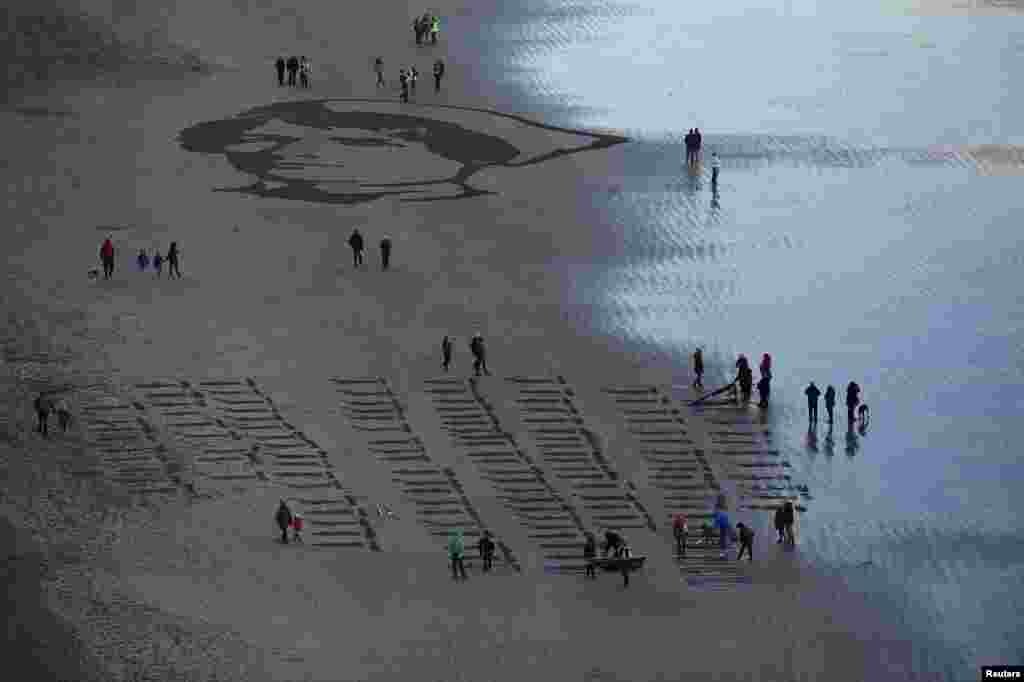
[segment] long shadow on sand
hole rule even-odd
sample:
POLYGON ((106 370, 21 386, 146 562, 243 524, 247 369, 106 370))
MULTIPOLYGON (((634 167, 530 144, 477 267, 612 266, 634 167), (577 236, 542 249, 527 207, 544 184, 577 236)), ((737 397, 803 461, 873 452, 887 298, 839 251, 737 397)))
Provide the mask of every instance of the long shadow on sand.
MULTIPOLYGON (((630 141, 621 136, 576 130, 538 123, 522 117, 481 108, 447 105, 419 105, 433 108, 474 112, 515 121, 527 127, 585 138, 589 141, 576 146, 555 149, 517 160, 523 152, 504 138, 474 130, 455 123, 410 114, 369 111, 338 111, 330 105, 338 103, 379 103, 394 107, 394 101, 350 98, 283 102, 257 107, 227 119, 199 123, 182 131, 177 139, 185 150, 208 154, 222 154, 238 171, 258 178, 247 186, 214 190, 329 204, 356 204, 390 196, 407 201, 437 201, 495 194, 469 185, 470 177, 487 167, 522 168, 583 151, 603 149, 630 141), (401 150, 425 150, 436 157, 443 172, 437 176, 402 182, 381 182, 350 177, 343 180, 289 175, 325 168, 346 168, 346 162, 325 160, 320 147, 334 144, 345 148, 340 156, 358 157, 375 148, 388 155, 388 165, 397 173, 404 168, 401 150), (306 136, 299 132, 315 136, 318 131, 357 131, 365 134, 328 136, 314 154, 301 154, 287 148, 303 142, 306 136), (454 174, 446 175, 452 161, 460 165, 454 174), (277 130, 258 130, 277 125, 277 130)), ((353 166, 351 171, 357 175, 362 169, 353 166)))

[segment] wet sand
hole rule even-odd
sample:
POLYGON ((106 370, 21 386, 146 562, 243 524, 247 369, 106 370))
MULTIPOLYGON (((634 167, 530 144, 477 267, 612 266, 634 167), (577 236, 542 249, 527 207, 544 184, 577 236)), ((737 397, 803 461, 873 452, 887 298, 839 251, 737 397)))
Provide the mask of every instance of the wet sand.
MULTIPOLYGON (((367 56, 413 12, 389 7, 364 20, 360 38, 308 49, 317 68, 310 100, 360 98, 359 112, 341 115, 341 146, 374 152, 358 156, 359 183, 403 174, 463 187, 450 201, 346 200, 272 190, 242 151, 188 148, 188 131, 266 105, 277 120, 320 104, 294 104, 308 93, 277 89, 263 48, 282 40, 255 18, 217 46, 242 68, 203 78, 184 68, 179 82, 139 80, 133 88, 56 84, 4 115, 20 144, 4 172, 17 194, 7 207, 12 259, 7 281, 5 507, 17 526, 32 528, 42 557, 66 557, 40 587, 48 609, 17 612, 38 639, 59 636, 47 610, 66 620, 114 679, 131 679, 140 667, 157 679, 451 679, 518 679, 541 666, 555 678, 654 680, 684 670, 732 679, 909 679, 929 679, 928 667, 915 659, 906 634, 882 625, 838 584, 804 573, 792 555, 776 550, 748 491, 735 515, 760 529, 754 565, 717 564, 698 547, 680 569, 665 525, 673 504, 692 504, 695 520, 717 486, 738 495, 741 467, 715 455, 714 431, 750 432, 747 413, 722 412, 724 426, 685 411, 660 368, 634 363, 575 333, 550 295, 560 280, 543 269, 550 255, 571 255, 589 232, 560 186, 602 178, 608 168, 598 141, 616 137, 549 129, 485 112, 493 104, 473 96, 470 64, 449 68, 441 100, 475 109, 474 113, 414 105, 397 115, 394 100, 376 94, 367 56), (583 582, 573 548, 582 529, 620 524, 649 562, 624 591, 615 575, 583 582), (494 575, 482 576, 474 564, 468 584, 452 583, 444 556, 445 531, 450 527, 493 531, 504 546, 494 575), (72 432, 45 443, 32 434, 28 399, 47 386, 70 388, 77 419, 72 432), (133 253, 175 239, 182 245, 184 278, 170 281, 134 271, 133 253), (305 546, 275 544, 270 514, 281 496, 294 500, 311 521, 305 546), (110 283, 86 278, 100 240, 109 232, 119 248, 118 270, 110 283), (480 328, 496 375, 469 384, 466 338, 480 328), (359 225, 371 245, 365 268, 353 269, 345 239, 359 225), (456 338, 455 368, 440 382, 438 343, 445 332, 456 338), (617 395, 657 395, 649 415, 626 414, 617 395), (378 271, 375 246, 382 233, 396 240, 393 270, 378 271), (448 131, 466 139, 458 154, 429 140, 448 131), (390 131, 388 145, 352 144, 377 129, 390 131), (24 112, 71 111, 73 116, 24 116, 24 112), (427 138, 394 133, 424 127, 427 138), (395 511, 395 518, 377 516, 378 504, 395 511), (335 66, 366 63, 365 73, 335 66), (664 476, 680 476, 681 495, 664 476)), ((211 45, 215 20, 232 16, 227 6, 183 4, 169 34, 183 41, 193 20, 198 44, 211 45)), ((338 8, 325 2, 309 7, 294 38, 312 46, 338 8)), ((266 130, 263 143, 290 144, 291 162, 309 173, 323 144, 301 149, 280 130, 266 130)), ((415 53, 407 30, 384 55, 390 65, 415 53)), ((281 185, 311 187, 302 175, 281 185)), ((426 48, 423 65, 445 49, 426 48)), ((437 101, 423 82, 421 98, 437 101)))

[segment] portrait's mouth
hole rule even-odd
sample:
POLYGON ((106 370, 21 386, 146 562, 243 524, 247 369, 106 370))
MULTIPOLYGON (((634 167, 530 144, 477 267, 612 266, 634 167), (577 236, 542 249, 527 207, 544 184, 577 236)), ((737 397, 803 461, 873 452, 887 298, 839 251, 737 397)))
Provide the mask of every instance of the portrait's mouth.
POLYGON ((625 137, 547 126, 524 118, 482 109, 445 105, 410 107, 377 100, 344 99, 285 102, 255 108, 228 119, 204 122, 181 131, 178 140, 185 150, 208 154, 222 154, 240 172, 256 179, 248 185, 215 190, 328 204, 354 204, 391 196, 403 201, 431 201, 457 199, 495 193, 474 187, 470 178, 483 168, 528 166, 570 154, 609 147, 628 141, 625 137), (425 113, 434 112, 445 118, 430 118, 425 113))

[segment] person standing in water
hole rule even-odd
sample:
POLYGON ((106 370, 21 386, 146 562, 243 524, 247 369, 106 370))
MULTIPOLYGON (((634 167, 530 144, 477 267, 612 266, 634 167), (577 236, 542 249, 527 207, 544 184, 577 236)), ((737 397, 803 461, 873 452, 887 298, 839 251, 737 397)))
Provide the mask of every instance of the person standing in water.
POLYGON ((452 356, 452 343, 449 336, 445 335, 442 340, 441 345, 443 359, 442 368, 447 372, 450 367, 452 356))
POLYGON ((182 276, 180 270, 180 253, 176 242, 171 242, 167 255, 168 271, 169 278, 173 278, 176 277, 180 279, 182 276))
POLYGON ((860 402, 859 394, 860 392, 860 386, 855 382, 851 381, 848 385, 847 390, 846 404, 848 409, 848 423, 852 425, 855 420, 855 412, 856 408, 860 402))
POLYGON ((693 387, 703 390, 702 378, 704 373, 704 366, 702 354, 702 349, 698 347, 693 354, 693 369, 695 376, 693 387))
POLYGON ((834 416, 834 410, 836 399, 836 392, 833 386, 829 384, 824 394, 824 399, 829 425, 833 424, 834 416))
POLYGON ((821 392, 812 380, 805 390, 805 395, 807 398, 808 406, 809 422, 816 422, 818 418, 818 402, 821 392))

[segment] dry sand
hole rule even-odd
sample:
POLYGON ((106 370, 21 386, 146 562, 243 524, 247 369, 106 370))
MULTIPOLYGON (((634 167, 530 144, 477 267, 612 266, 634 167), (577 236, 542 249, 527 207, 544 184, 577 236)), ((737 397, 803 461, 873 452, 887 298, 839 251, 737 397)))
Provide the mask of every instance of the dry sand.
MULTIPOLYGON (((136 36, 157 25, 161 39, 194 51, 220 67, 198 75, 185 60, 175 81, 138 67, 127 84, 114 79, 54 83, 5 112, 8 270, 4 296, 7 324, 4 513, 17 527, 33 530, 33 546, 7 562, 19 600, 44 558, 42 605, 16 609, 41 640, 69 627, 88 646, 66 652, 65 670, 103 667, 109 679, 510 680, 525 677, 607 680, 674 679, 688 672, 724 680, 903 679, 915 665, 910 647, 835 585, 805 574, 792 554, 775 552, 762 529, 755 564, 742 569, 754 584, 730 592, 691 591, 673 562, 659 496, 640 488, 659 530, 630 534, 650 563, 625 591, 613 575, 595 582, 543 572, 544 559, 511 514, 497 503, 472 463, 444 438, 424 392, 424 381, 439 374, 438 340, 447 332, 456 342, 454 376, 468 375, 467 337, 478 329, 486 335, 495 375, 480 385, 521 442, 529 442, 504 376, 564 374, 575 388, 587 423, 604 441, 611 468, 638 479, 642 472, 617 446, 626 440, 601 386, 671 383, 641 357, 622 357, 579 334, 554 298, 563 282, 544 267, 550 255, 571 254, 589 230, 576 219, 576 198, 557 189, 582 182, 602 188, 608 164, 600 150, 568 154, 524 168, 514 163, 591 139, 486 114, 427 106, 434 102, 487 109, 473 93, 472 64, 449 64, 443 95, 435 97, 425 76, 409 114, 459 124, 505 140, 522 152, 510 163, 477 171, 470 182, 490 195, 440 202, 407 204, 393 198, 340 206, 211 190, 250 184, 220 155, 205 156, 183 150, 176 137, 191 125, 235 116, 249 108, 307 98, 376 98, 370 60, 380 52, 393 81, 397 65, 414 58, 408 18, 423 8, 394 4, 361 7, 357 21, 338 3, 316 2, 279 10, 210 0, 136 12, 124 30, 136 36), (323 463, 367 511, 382 551, 284 546, 274 543, 270 517, 277 498, 302 496, 272 477, 216 483, 196 472, 197 448, 175 436, 151 403, 146 411, 165 450, 154 461, 171 493, 133 497, 100 474, 101 454, 87 444, 89 417, 82 412, 73 433, 45 443, 31 432, 30 397, 43 387, 69 387, 80 408, 98 391, 120 396, 129 413, 140 383, 254 377, 283 415, 327 453, 323 463), (451 466, 481 514, 524 566, 454 584, 448 576, 442 542, 416 522, 416 511, 340 410, 331 377, 386 376, 439 466, 451 466), (316 68, 311 92, 287 91, 272 85, 271 58, 290 49, 310 55, 316 68), (157 280, 134 271, 133 254, 173 240, 182 245, 183 280, 157 280), (101 239, 109 233, 119 249, 118 272, 111 283, 87 280, 101 239), (370 246, 366 268, 354 271, 345 241, 353 227, 362 228, 370 246), (392 271, 378 271, 376 243, 385 233, 395 241, 392 271), (372 515, 377 502, 399 513, 393 521, 372 515)), ((391 154, 359 152, 358 181, 449 177, 458 164, 424 153, 391 154)), ((386 103, 332 104, 338 110, 397 112, 392 90, 386 103)), ((456 36, 442 35, 442 44, 417 59, 422 73, 456 36)), ((108 22, 126 7, 116 3, 85 8, 108 22)), ((468 3, 433 3, 444 15, 473 11, 468 3)), ((764 529, 764 512, 739 515, 764 529)))

